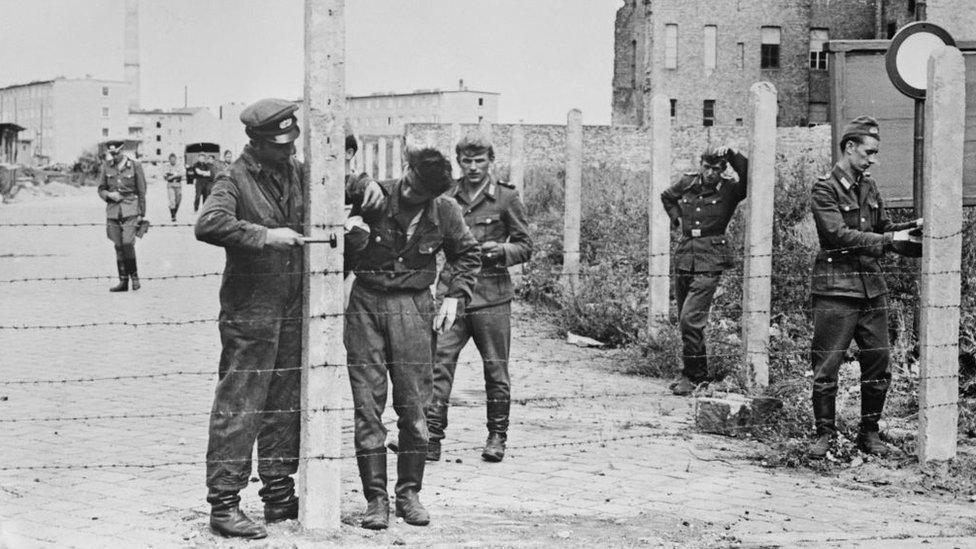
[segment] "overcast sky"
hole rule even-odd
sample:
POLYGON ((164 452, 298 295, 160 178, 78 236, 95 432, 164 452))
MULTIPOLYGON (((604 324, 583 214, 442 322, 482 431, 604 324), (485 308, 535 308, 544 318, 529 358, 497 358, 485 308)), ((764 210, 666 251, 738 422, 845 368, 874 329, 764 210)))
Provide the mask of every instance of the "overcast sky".
MULTIPOLYGON (((610 117, 614 13, 623 0, 347 0, 347 92, 351 94, 436 88, 455 90, 460 77, 471 90, 501 92, 499 115, 502 122, 564 123, 569 108, 581 108, 585 124, 608 124, 610 117)), ((189 87, 189 104, 211 106, 230 101, 248 102, 267 96, 294 98, 301 94, 303 74, 303 0, 140 0, 141 98, 144 108, 183 106, 184 85, 189 87)), ((122 79, 124 0, 0 0, 0 86, 60 76, 122 79)))

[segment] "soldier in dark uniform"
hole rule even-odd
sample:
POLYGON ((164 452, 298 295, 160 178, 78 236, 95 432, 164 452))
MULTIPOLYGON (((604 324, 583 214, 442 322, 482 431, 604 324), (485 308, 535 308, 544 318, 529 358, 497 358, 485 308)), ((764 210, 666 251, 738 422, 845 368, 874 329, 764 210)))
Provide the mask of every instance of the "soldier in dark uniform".
POLYGON ((208 197, 212 189, 216 175, 217 168, 214 165, 212 157, 207 154, 200 154, 197 160, 189 171, 195 187, 194 212, 198 211, 200 204, 204 203, 208 197))
MULTIPOLYGON (((384 207, 364 217, 371 230, 368 243, 353 267, 356 275, 347 307, 344 340, 348 356, 349 374, 355 408, 355 447, 364 496, 368 503, 362 526, 375 530, 389 527, 389 499, 387 494, 386 431, 381 418, 386 403, 388 375, 392 383, 393 406, 398 416, 399 452, 397 457, 396 514, 412 525, 428 525, 430 516, 419 500, 428 441, 425 409, 431 400, 433 359, 436 347, 436 336, 451 328, 462 306, 469 302, 480 265, 478 244, 467 227, 456 201, 440 195, 452 185, 450 163, 438 150, 407 148, 408 169, 403 178, 379 183, 386 196, 384 207), (436 255, 442 249, 453 276, 438 312, 430 287, 436 279, 436 255)), ((353 193, 354 207, 362 202, 361 184, 353 193)))
MULTIPOLYGON (((497 462, 503 460, 509 420, 511 390, 508 364, 511 335, 511 301, 515 295, 508 267, 526 262, 531 256, 532 244, 522 202, 514 187, 496 180, 490 173, 494 152, 491 142, 479 135, 470 134, 456 144, 457 160, 464 174, 445 195, 455 199, 463 211, 465 221, 480 244, 482 259, 482 270, 475 285, 473 298, 458 321, 438 341, 434 372, 433 400, 427 411, 427 423, 430 434, 427 459, 433 461, 440 460, 440 444, 447 426, 447 413, 458 357, 471 338, 482 355, 487 404, 487 423, 488 437, 481 457, 486 461, 497 462)), ((441 274, 438 289, 438 295, 444 295, 450 287, 453 272, 449 266, 441 274)))
POLYGON ((675 395, 689 395, 698 384, 710 380, 704 334, 712 299, 719 283, 722 271, 732 266, 731 244, 725 232, 739 202, 747 196, 747 158, 730 147, 722 147, 715 150, 708 150, 702 154, 699 172, 686 173, 677 183, 662 193, 661 199, 675 229, 680 230, 682 234, 674 256, 674 284, 682 342, 683 369, 681 376, 670 386, 675 395), (724 175, 729 164, 738 176, 738 180, 724 175))
POLYGON ((123 151, 124 142, 119 140, 105 142, 106 161, 102 167, 99 175, 98 196, 106 202, 107 236, 115 245, 119 283, 108 291, 115 292, 128 291, 130 280, 134 291, 140 289, 135 248, 136 231, 146 212, 146 182, 143 170, 139 162, 125 155, 123 151))
POLYGON ((836 434, 835 411, 839 367, 852 340, 857 342, 861 376, 861 418, 858 445, 865 453, 888 454, 888 448, 880 439, 878 422, 881 415, 890 381, 886 286, 879 260, 888 251, 916 257, 920 254, 921 236, 913 233, 922 227, 922 219, 902 224, 891 223, 887 215, 878 188, 866 170, 877 161, 880 139, 878 124, 873 118, 861 116, 844 127, 840 143, 841 157, 831 172, 814 184, 812 191, 812 209, 821 248, 813 266, 812 297, 814 328, 811 352, 813 371, 813 405, 817 437, 810 449, 811 458, 825 457, 836 434))
POLYGON ((294 113, 298 107, 293 102, 266 98, 247 107, 239 116, 251 141, 228 170, 221 173, 194 229, 198 240, 226 248, 226 265, 220 292, 220 332, 223 349, 210 424, 207 457, 207 500, 212 506, 210 523, 213 530, 221 535, 260 538, 267 536, 264 527, 250 520, 239 508, 239 491, 248 485, 255 440, 259 459, 257 470, 263 486, 260 490, 266 522, 297 518, 298 504, 292 477, 298 464, 303 270, 303 168, 294 157, 294 142, 300 133, 294 113))

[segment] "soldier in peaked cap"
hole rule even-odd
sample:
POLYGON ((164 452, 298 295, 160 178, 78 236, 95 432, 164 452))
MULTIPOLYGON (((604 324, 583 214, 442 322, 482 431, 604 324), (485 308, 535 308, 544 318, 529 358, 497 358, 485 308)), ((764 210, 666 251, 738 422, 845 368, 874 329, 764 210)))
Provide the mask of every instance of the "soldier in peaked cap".
POLYGON ((698 384, 710 380, 704 335, 711 303, 723 270, 732 266, 731 244, 725 232, 737 206, 746 197, 748 160, 730 146, 707 150, 702 154, 699 171, 685 174, 677 183, 662 193, 661 199, 674 227, 680 230, 682 235, 674 255, 674 285, 681 333, 683 369, 681 375, 670 387, 675 395, 689 395, 698 384), (736 172, 738 180, 724 175, 728 164, 736 172))
POLYGON ((223 347, 219 365, 219 375, 210 422, 207 455, 207 501, 212 505, 210 525, 217 534, 257 539, 267 536, 264 527, 248 518, 239 508, 240 492, 248 483, 255 440, 259 459, 257 470, 264 487, 258 491, 264 503, 264 516, 267 522, 297 518, 298 504, 292 476, 297 470, 299 450, 299 411, 303 261, 303 167, 294 157, 294 143, 300 132, 294 113, 298 106, 282 99, 265 99, 248 106, 239 116, 251 141, 228 169, 221 172, 195 226, 197 239, 226 249, 226 264, 220 292, 220 334, 223 347))
MULTIPOLYGON (((431 398, 433 378, 432 371, 437 335, 445 333, 454 323, 461 308, 472 299, 472 291, 480 265, 478 244, 465 223, 457 202, 440 195, 452 185, 450 163, 437 149, 407 149, 408 169, 402 179, 379 182, 386 197, 382 207, 363 216, 370 230, 368 241, 352 268, 356 274, 346 311, 344 341, 348 356, 350 382, 355 406, 355 450, 367 508, 361 525, 368 529, 383 529, 389 526, 389 501, 387 486, 386 430, 382 422, 389 379, 392 383, 393 407, 398 416, 399 435, 395 511, 408 525, 428 525, 430 516, 419 500, 425 466, 428 438, 425 410, 431 398), (453 275, 439 310, 429 289, 437 275, 436 255, 443 250, 453 275)), ((352 190, 354 209, 363 201, 364 194, 361 183, 352 190)))
POLYGON ((867 171, 877 160, 881 138, 877 120, 862 115, 844 126, 839 144, 841 156, 832 171, 814 184, 812 190, 812 209, 821 248, 814 263, 811 287, 814 323, 811 357, 813 369, 813 405, 817 438, 808 451, 813 458, 825 457, 836 434, 835 411, 839 367, 852 340, 859 345, 858 359, 861 369, 861 419, 857 444, 866 453, 884 455, 890 450, 880 439, 878 422, 882 412, 890 379, 886 286, 879 260, 888 251, 916 257, 920 250, 922 219, 900 224, 890 222, 876 184, 867 171))
MULTIPOLYGON (((434 372, 434 386, 432 402, 427 411, 427 423, 430 434, 427 459, 433 461, 440 460, 440 444, 447 426, 448 406, 458 358, 465 345, 472 339, 482 356, 487 402, 487 423, 488 437, 481 456, 485 461, 498 462, 504 458, 510 408, 510 379, 508 367, 511 333, 511 303, 514 293, 508 267, 525 262, 531 257, 532 245, 522 201, 514 187, 498 180, 491 174, 494 152, 491 142, 479 133, 472 133, 461 139, 454 149, 463 175, 446 194, 457 202, 463 212, 465 222, 479 242, 482 258, 482 270, 474 287, 474 294, 464 314, 438 341, 434 372)), ((442 295, 448 290, 453 273, 448 266, 441 274, 437 292, 442 295)))
POLYGON ((119 283, 108 291, 116 292, 128 291, 130 280, 134 291, 141 287, 138 275, 135 247, 136 231, 146 212, 146 180, 140 163, 124 154, 124 142, 120 140, 112 140, 104 143, 106 157, 99 174, 98 196, 106 202, 107 236, 115 245, 119 283))

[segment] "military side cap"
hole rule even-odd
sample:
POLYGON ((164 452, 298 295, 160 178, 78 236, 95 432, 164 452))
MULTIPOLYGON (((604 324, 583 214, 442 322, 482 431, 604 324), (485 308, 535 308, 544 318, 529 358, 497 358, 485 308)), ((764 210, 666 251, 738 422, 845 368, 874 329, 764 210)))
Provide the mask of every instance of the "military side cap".
POLYGON ((868 116, 859 116, 844 126, 842 133, 842 140, 851 136, 860 136, 873 137, 880 140, 879 127, 877 120, 868 116))
POLYGON ((125 142, 122 140, 110 140, 103 143, 106 149, 111 152, 117 152, 123 149, 125 142))
POLYGON ((298 106, 293 102, 281 99, 262 99, 250 105, 241 112, 240 119, 245 126, 247 135, 253 138, 279 144, 286 144, 295 141, 300 133, 294 113, 298 110, 298 106))

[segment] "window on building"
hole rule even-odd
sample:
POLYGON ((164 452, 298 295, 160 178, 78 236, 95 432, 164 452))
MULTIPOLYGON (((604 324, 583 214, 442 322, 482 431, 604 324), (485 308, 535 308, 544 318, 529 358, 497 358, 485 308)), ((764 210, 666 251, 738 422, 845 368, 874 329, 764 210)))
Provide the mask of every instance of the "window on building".
POLYGON ((887 25, 887 37, 888 39, 892 39, 895 35, 897 31, 897 27, 895 22, 889 22, 887 25))
POLYGON ((670 116, 675 119, 677 112, 677 99, 675 98, 671 98, 670 101, 670 116))
POLYGON ((711 25, 704 26, 704 40, 703 44, 704 56, 704 68, 707 70, 715 69, 717 65, 717 26, 711 25))
POLYGON ((745 69, 745 46, 744 42, 737 42, 738 52, 738 69, 745 69))
POLYGON ((735 119, 735 125, 738 126, 743 126, 743 118, 740 117, 735 119))
POLYGON ((157 142, 161 142, 161 135, 156 135, 156 140, 157 142))
POLYGON ((156 151, 156 156, 161 156, 162 152, 161 149, 157 148, 156 151))
POLYGON ((387 123, 388 125, 392 125, 392 117, 388 117, 388 121, 387 123))
POLYGON ((104 137, 108 137, 109 135, 109 129, 107 128, 103 128, 102 131, 102 136, 104 137))
POLYGON ((780 68, 780 53, 781 31, 781 27, 761 27, 761 69, 776 69, 780 68))
POLYGON ((810 34, 810 49, 809 68, 816 70, 826 70, 828 67, 827 53, 824 49, 824 45, 828 40, 828 29, 811 29, 810 34))
POLYGON ((665 56, 664 67, 670 69, 677 69, 678 35, 678 25, 674 24, 667 24, 665 27, 665 56))
POLYGON ((917 4, 916 0, 908 0, 907 5, 907 10, 909 14, 913 16, 916 14, 917 4))
POLYGON ((478 104, 479 106, 483 106, 484 104, 484 99, 482 98, 478 98, 478 104))
POLYGON ((715 100, 703 100, 703 126, 714 126, 715 118, 715 100))
POLYGON ((103 86, 102 89, 102 95, 104 96, 108 96, 109 94, 109 89, 107 86, 103 86))
POLYGON ((162 127, 161 121, 157 121, 156 124, 156 128, 158 129, 162 127))

